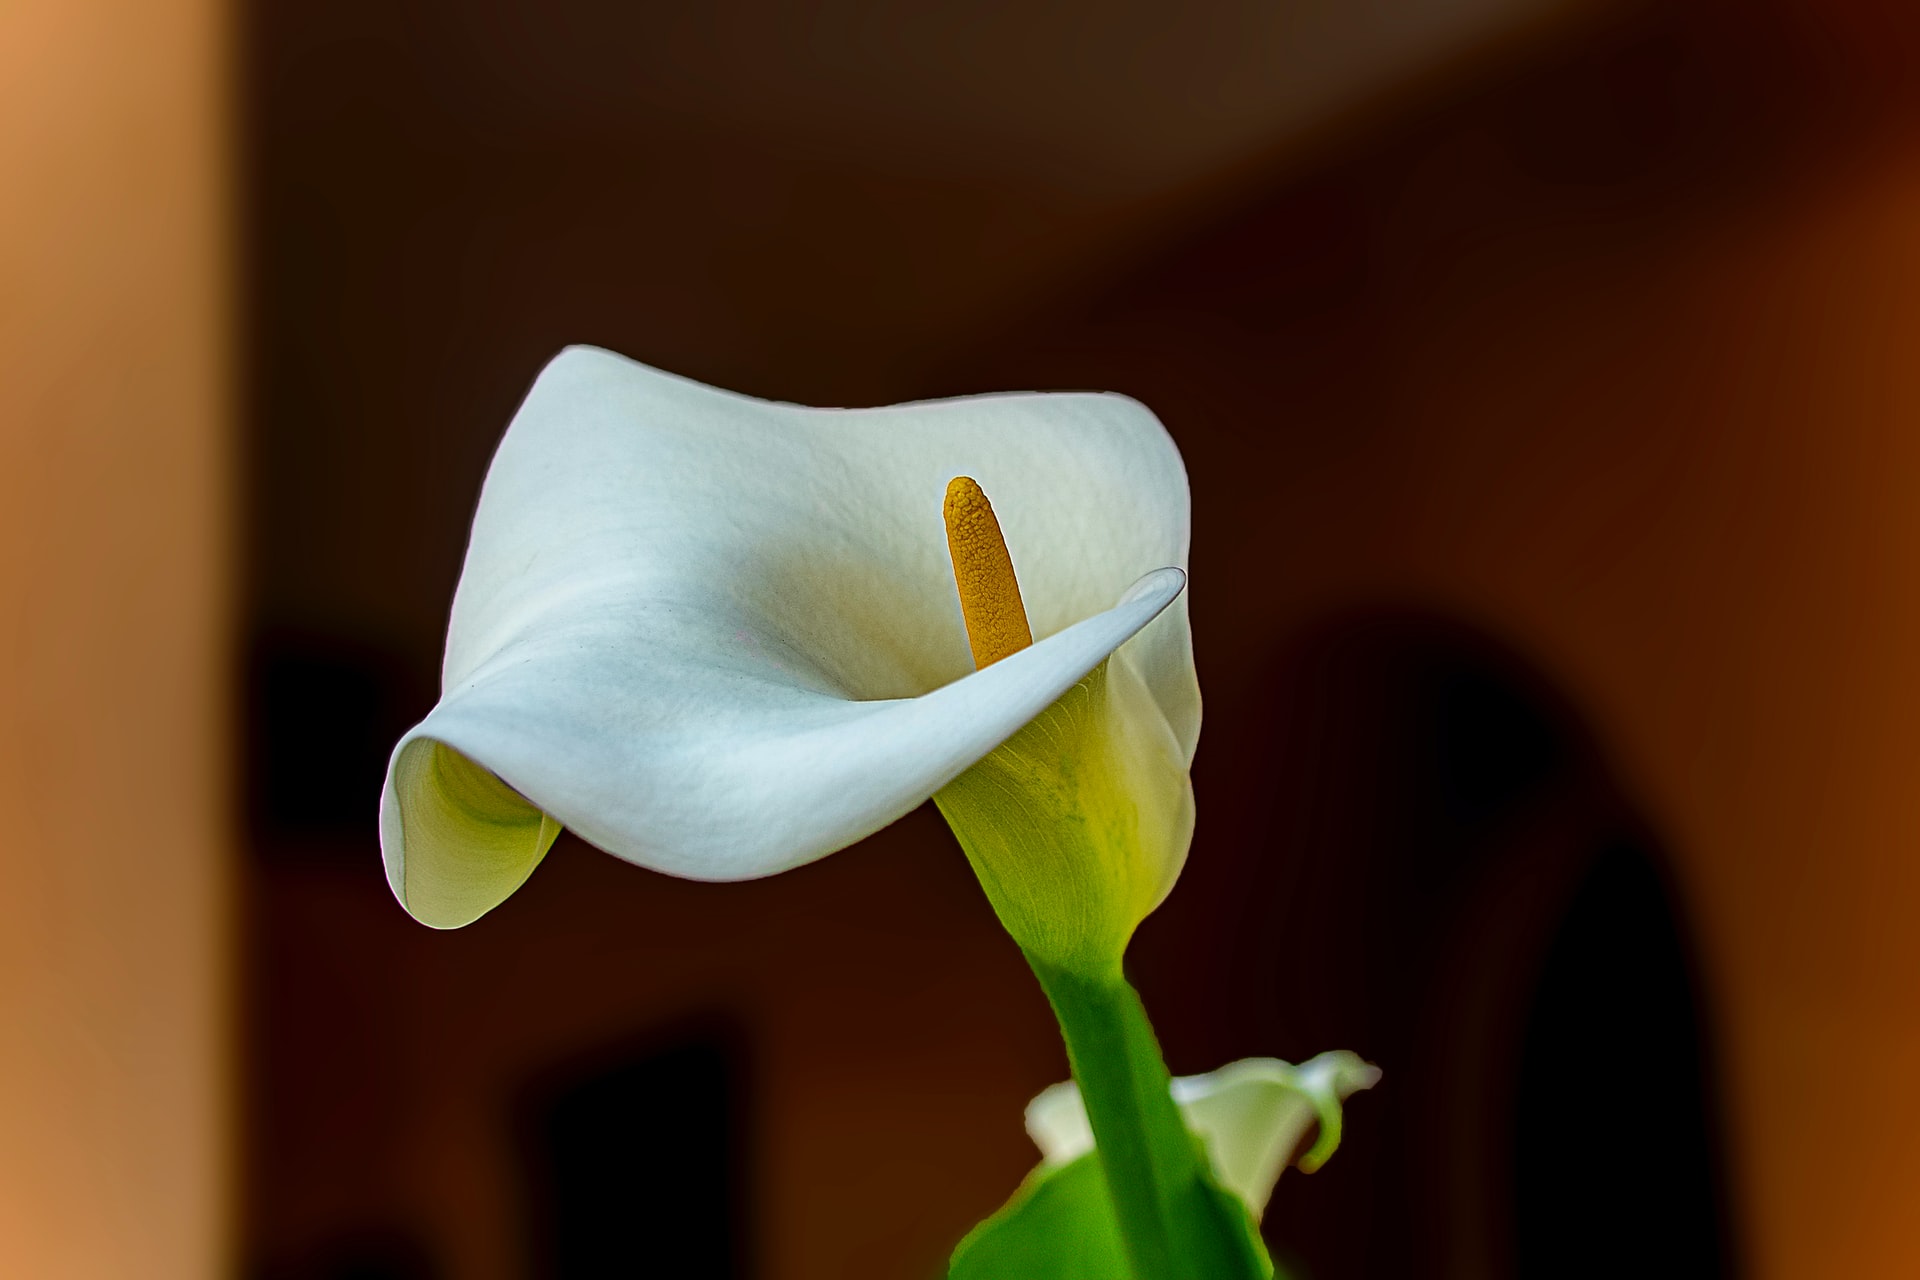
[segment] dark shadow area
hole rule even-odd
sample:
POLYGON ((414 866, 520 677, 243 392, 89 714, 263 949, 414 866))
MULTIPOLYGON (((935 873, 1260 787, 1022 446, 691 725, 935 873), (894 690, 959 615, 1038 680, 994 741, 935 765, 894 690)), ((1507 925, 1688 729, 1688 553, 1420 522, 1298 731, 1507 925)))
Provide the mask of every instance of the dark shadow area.
POLYGON ((1515 1109, 1515 1195, 1518 1274, 1524 1280, 1580 1280, 1627 1275, 1716 1278, 1731 1274, 1719 1175, 1719 1149, 1697 990, 1672 900, 1652 861, 1634 844, 1620 843, 1600 853, 1576 891, 1545 956, 1524 1028, 1515 1109))
POLYGON ((527 1275, 535 1280, 602 1280, 607 1277, 659 1275, 694 1280, 741 1280, 751 1272, 751 1233, 746 1206, 748 1136, 744 1055, 737 1037, 721 1029, 609 1048, 549 1073, 528 1087, 515 1110, 530 1224, 527 1275))
POLYGON ((1383 1085, 1353 1103, 1346 1146, 1321 1175, 1288 1174, 1264 1225, 1277 1254, 1304 1280, 1402 1280, 1410 1275, 1478 1280, 1627 1274, 1732 1276, 1710 1049, 1711 1015, 1696 982, 1684 908, 1664 888, 1664 856, 1576 710, 1532 665, 1475 630, 1430 616, 1386 613, 1351 617, 1312 629, 1277 662, 1266 694, 1215 715, 1198 785, 1246 808, 1238 827, 1269 835, 1232 862, 1197 851, 1165 926, 1189 934, 1206 917, 1225 926, 1233 976, 1226 983, 1158 964, 1143 976, 1152 1008, 1170 1010, 1166 1038, 1218 1060, 1264 1051, 1296 1056, 1349 1046, 1385 1068, 1383 1085), (1224 993, 1197 1005, 1192 991, 1224 993))

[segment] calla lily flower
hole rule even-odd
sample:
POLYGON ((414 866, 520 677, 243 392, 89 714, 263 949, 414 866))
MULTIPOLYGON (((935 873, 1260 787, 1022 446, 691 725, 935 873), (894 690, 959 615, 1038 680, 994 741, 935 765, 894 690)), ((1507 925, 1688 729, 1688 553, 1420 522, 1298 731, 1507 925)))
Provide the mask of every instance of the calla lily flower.
MULTIPOLYGON (((1204 1141, 1215 1178, 1221 1186, 1238 1195, 1258 1222, 1282 1171, 1291 1163, 1310 1173, 1321 1167, 1340 1145, 1343 1101, 1357 1091, 1371 1088, 1380 1078, 1381 1071, 1347 1050, 1322 1054, 1297 1066, 1272 1058, 1243 1059, 1205 1075, 1173 1078, 1170 1088, 1188 1128, 1204 1141), (1314 1144, 1295 1158, 1308 1131, 1319 1125, 1314 1144)), ((1070 1081, 1049 1087, 1030 1103, 1025 1117, 1029 1133, 1042 1153, 1042 1170, 1064 1166, 1094 1150, 1094 1137, 1078 1087, 1070 1081)))
POLYGON ((1189 496, 1179 454, 1157 419, 1136 401, 1110 394, 1000 394, 855 411, 766 402, 694 383, 592 348, 570 348, 545 367, 506 432, 485 480, 450 621, 439 704, 393 750, 379 821, 388 882, 407 911, 433 927, 460 927, 498 905, 529 876, 563 827, 617 857, 677 876, 719 881, 767 876, 811 861, 873 833, 937 793, 1002 917, 1029 952, 1056 964, 1112 967, 1133 928, 1170 890, 1191 839, 1192 803, 1188 775, 1201 715, 1184 601, 1189 496), (940 513, 949 481, 964 474, 993 496, 1035 642, 976 671, 940 513), (1031 822, 1044 819, 1069 833, 1033 850, 1031 822))

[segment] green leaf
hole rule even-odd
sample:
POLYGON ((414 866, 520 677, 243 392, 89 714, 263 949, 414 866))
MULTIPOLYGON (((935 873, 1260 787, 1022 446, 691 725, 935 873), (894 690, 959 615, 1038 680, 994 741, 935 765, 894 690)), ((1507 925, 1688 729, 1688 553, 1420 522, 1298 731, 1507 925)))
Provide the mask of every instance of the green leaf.
POLYGON ((1066 1165, 1035 1170, 1005 1207, 975 1227, 957 1246, 949 1265, 948 1280, 1132 1280, 1121 1235, 1097 1157, 1092 1152, 1066 1165))
MULTIPOLYGON (((1031 1174, 1008 1204, 976 1227, 956 1248, 949 1265, 948 1280, 1134 1280, 1117 1218, 1097 1156, 1091 1153, 1062 1166, 1043 1166, 1031 1174)), ((1265 1252, 1239 1199, 1211 1185, 1207 1187, 1221 1218, 1234 1223, 1263 1259, 1265 1252)))

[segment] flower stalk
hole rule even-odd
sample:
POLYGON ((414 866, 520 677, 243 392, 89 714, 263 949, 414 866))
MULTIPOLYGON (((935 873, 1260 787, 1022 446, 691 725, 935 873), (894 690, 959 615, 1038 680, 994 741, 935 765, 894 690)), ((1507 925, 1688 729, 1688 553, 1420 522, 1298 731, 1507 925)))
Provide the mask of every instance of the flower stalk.
MULTIPOLYGON (((1084 1101, 1109 1199, 1135 1280, 1262 1280, 1272 1272, 1243 1206, 1211 1181, 1205 1151, 1188 1130, 1171 1095, 1171 1081, 1140 1000, 1121 973, 1120 962, 1133 928, 1165 889, 1151 869, 1150 846, 1184 844, 1191 827, 1190 795, 1184 785, 1173 789, 1177 802, 1157 808, 1147 802, 1159 777, 1185 776, 1184 761, 1141 744, 1125 731, 1131 717, 1116 713, 1105 662, 1040 716, 935 796, 1002 921, 1017 940, 1053 1006, 1084 1101)), ((1029 647, 1033 639, 1010 554, 990 503, 976 482, 964 475, 950 481, 943 510, 959 602, 978 670, 1029 647)))
POLYGON ((1094 1134, 1099 1161, 1136 1280, 1264 1280, 1274 1273, 1243 1203, 1214 1184, 1203 1148, 1187 1127, 1172 1096, 1170 1078, 1140 998, 1118 969, 1094 977, 1052 966, 1028 954, 1029 961, 1055 1012, 1094 1134))

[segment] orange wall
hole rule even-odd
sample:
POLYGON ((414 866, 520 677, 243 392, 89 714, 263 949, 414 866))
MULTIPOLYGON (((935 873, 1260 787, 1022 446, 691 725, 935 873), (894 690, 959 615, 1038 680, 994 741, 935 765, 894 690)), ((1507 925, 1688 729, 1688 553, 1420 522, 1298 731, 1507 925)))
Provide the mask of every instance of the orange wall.
POLYGON ((219 15, 209 0, 27 0, 0 8, 0 601, 0 808, 8 814, 0 868, 0 1274, 44 1279, 217 1276, 225 1253, 226 1092, 224 678, 227 516, 219 15))
POLYGON ((1920 1193, 1920 983, 1920 589, 1920 148, 1908 146, 1822 180, 1610 280, 1594 266, 1506 304, 1498 338, 1442 340, 1406 391, 1455 421, 1484 423, 1479 439, 1408 486, 1444 493, 1421 522, 1456 544, 1451 565, 1409 565, 1539 646, 1597 713, 1677 848, 1724 1021, 1744 1219, 1759 1276, 1920 1274, 1920 1193), (1553 465, 1499 512, 1477 509, 1469 496, 1505 470, 1548 455, 1553 465), (1565 404, 1539 372, 1580 349, 1598 363, 1582 403, 1565 404), (1635 449, 1664 455, 1651 477, 1635 449))

